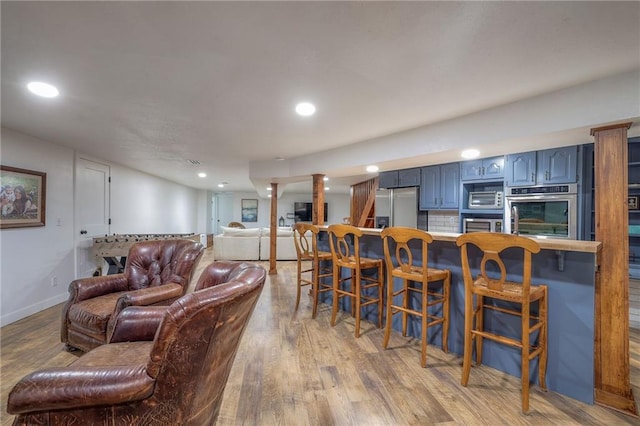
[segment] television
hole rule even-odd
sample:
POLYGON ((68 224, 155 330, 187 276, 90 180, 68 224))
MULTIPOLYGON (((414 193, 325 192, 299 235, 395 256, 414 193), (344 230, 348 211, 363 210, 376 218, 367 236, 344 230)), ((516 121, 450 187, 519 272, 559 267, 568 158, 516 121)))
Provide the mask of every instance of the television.
MULTIPOLYGON (((309 202, 294 202, 294 208, 295 222, 312 222, 313 208, 313 203, 309 202)), ((327 222, 328 214, 328 203, 324 202, 324 221, 327 222)))

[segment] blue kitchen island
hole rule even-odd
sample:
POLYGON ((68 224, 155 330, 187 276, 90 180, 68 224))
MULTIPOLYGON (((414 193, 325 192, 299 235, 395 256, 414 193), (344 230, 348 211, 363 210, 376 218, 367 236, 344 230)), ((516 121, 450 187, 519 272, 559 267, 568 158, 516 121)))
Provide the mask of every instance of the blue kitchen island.
MULTIPOLYGON (((600 248, 600 242, 536 238, 542 249, 540 253, 533 256, 532 284, 547 284, 549 291, 547 389, 589 404, 594 404, 594 358, 596 273, 600 248)), ((451 233, 431 232, 434 241, 429 247, 428 266, 451 270, 449 351, 462 356, 464 345, 464 284, 462 275, 460 253, 455 241, 459 234, 451 233)), ((482 363, 520 378, 520 351, 485 339, 482 363)), ((365 234, 360 241, 360 254, 365 257, 384 258, 382 241, 379 229, 361 228, 365 234)), ((495 312, 487 312, 485 316, 485 329, 496 327, 517 337, 520 333, 520 322, 518 318, 495 312)), ((508 280, 521 280, 521 251, 505 251, 502 256, 510 273, 508 280)), ((429 345, 440 346, 440 327, 430 327, 429 332, 429 345)), ((319 240, 320 249, 329 251, 327 227, 322 225, 319 240)), ((409 335, 420 338, 420 321, 410 317, 409 335)), ((362 312, 363 319, 377 322, 377 308, 373 306, 362 312)), ((472 267, 474 276, 479 272, 480 253, 473 257, 471 250, 472 267)), ((537 382, 537 359, 531 362, 531 382, 537 382)), ((397 315, 392 326, 396 330, 400 330, 400 319, 397 315)), ((348 311, 351 305, 345 300, 340 309, 348 311)), ((325 293, 324 303, 331 303, 331 294, 325 293)), ((396 280, 393 285, 400 286, 400 281, 396 280)), ((418 252, 420 246, 416 245, 414 249, 418 252)))

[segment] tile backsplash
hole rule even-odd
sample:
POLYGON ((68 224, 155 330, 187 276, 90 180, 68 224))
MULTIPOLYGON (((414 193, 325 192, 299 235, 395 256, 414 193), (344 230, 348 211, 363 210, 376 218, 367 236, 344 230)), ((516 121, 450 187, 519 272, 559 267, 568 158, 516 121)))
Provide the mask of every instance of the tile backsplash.
POLYGON ((460 225, 458 211, 443 211, 441 212, 432 210, 428 212, 427 225, 427 231, 450 232, 460 232, 460 225))

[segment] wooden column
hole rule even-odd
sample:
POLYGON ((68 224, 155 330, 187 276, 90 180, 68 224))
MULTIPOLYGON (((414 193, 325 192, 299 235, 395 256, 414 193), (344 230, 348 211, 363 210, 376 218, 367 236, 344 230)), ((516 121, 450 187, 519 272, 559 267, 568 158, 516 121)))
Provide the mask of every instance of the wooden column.
POLYGON ((313 174, 313 202, 312 223, 315 225, 324 225, 324 204, 325 196, 324 189, 324 174, 313 174))
POLYGON ((595 240, 602 242, 599 264, 599 272, 596 278, 595 323, 595 399, 597 403, 637 416, 635 403, 630 382, 629 337, 629 288, 628 265, 629 258, 627 197, 628 193, 628 154, 627 131, 631 123, 610 126, 591 129, 591 134, 594 138, 595 240))
POLYGON ((277 264, 276 260, 277 248, 277 197, 278 194, 277 189, 277 183, 271 183, 271 188, 270 221, 270 233, 269 270, 269 274, 272 275, 277 274, 277 264))

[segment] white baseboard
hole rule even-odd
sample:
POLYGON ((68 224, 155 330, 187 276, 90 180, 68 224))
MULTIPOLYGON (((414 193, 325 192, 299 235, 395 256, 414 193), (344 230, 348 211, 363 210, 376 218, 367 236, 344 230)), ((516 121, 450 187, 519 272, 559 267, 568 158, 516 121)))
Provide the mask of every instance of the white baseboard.
POLYGON ((0 316, 0 327, 4 326, 24 318, 28 316, 68 300, 68 293, 62 293, 64 294, 57 295, 48 299, 40 301, 36 303, 12 312, 0 316))

